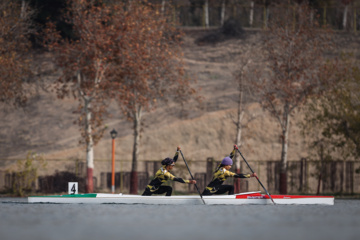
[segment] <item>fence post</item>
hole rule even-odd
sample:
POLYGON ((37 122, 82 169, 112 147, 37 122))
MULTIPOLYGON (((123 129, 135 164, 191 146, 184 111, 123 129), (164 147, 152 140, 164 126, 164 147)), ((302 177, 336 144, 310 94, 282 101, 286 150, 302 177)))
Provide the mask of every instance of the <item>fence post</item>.
POLYGON ((300 181, 300 185, 299 190, 302 192, 306 192, 307 190, 307 159, 305 158, 301 158, 301 166, 300 181))
POLYGON ((210 179, 214 170, 213 164, 214 162, 214 158, 210 157, 208 157, 206 163, 206 173, 205 182, 206 180, 205 187, 207 183, 210 182, 210 179))

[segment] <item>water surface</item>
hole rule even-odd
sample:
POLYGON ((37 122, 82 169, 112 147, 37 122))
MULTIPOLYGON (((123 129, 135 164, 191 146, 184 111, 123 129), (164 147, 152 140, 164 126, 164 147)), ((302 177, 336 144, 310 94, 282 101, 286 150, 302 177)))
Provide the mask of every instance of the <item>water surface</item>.
POLYGON ((140 205, 106 204, 30 204, 24 198, 0 198, 0 240, 68 240, 102 240, 111 239, 124 240, 128 239, 137 240, 145 239, 150 240, 191 240, 233 239, 290 240, 360 240, 360 200, 335 200, 335 206, 309 205, 245 205, 241 206, 219 205, 140 205))

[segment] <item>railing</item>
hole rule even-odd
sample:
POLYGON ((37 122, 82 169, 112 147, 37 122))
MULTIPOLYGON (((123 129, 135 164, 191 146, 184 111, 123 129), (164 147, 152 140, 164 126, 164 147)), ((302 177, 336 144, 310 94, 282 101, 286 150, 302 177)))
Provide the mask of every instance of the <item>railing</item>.
MULTIPOLYGON (((309 161, 305 159, 297 161, 288 161, 287 166, 287 180, 289 193, 300 193, 323 194, 331 193, 348 194, 360 194, 360 161, 329 161, 325 162, 317 161, 309 161)), ((39 174, 37 184, 33 187, 33 191, 48 193, 67 192, 67 182, 79 182, 79 192, 85 192, 85 175, 86 171, 80 171, 76 172, 79 168, 83 169, 85 163, 75 159, 73 169, 68 164, 66 169, 58 170, 54 173, 46 172, 39 174)), ((250 164, 270 193, 273 194, 278 193, 279 185, 280 161, 251 161, 250 164)), ((213 172, 219 163, 210 158, 206 161, 200 160, 188 160, 189 165, 201 192, 211 180, 213 172)), ((111 175, 110 160, 108 161, 95 161, 94 176, 94 190, 101 192, 106 192, 111 190, 111 175)), ((139 169, 138 176, 138 188, 140 194, 153 177, 160 166, 159 161, 140 161, 138 164, 139 169)), ((130 181, 131 161, 117 161, 117 166, 122 166, 122 171, 117 170, 115 176, 115 184, 116 192, 129 193, 130 181)), ((5 171, 0 171, 0 190, 4 191, 12 188, 15 181, 16 174, 5 171)), ((248 191, 261 190, 258 183, 252 179, 240 179, 240 192, 248 191)), ((170 181, 167 183, 174 187, 174 192, 185 192, 196 193, 196 189, 191 185, 182 184, 170 181)), ((183 163, 178 162, 173 172, 174 175, 188 179, 190 178, 183 163)), ((230 178, 224 184, 234 184, 234 179, 230 178)), ((249 173, 249 169, 245 168, 240 171, 244 173, 249 173)), ((48 168, 53 169, 51 165, 49 160, 48 168)))

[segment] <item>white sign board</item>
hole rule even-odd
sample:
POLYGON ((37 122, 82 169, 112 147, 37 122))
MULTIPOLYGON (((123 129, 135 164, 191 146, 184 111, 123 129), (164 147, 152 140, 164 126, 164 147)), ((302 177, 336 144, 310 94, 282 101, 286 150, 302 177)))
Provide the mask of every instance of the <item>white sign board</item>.
POLYGON ((71 194, 78 194, 78 182, 68 182, 68 193, 71 194))

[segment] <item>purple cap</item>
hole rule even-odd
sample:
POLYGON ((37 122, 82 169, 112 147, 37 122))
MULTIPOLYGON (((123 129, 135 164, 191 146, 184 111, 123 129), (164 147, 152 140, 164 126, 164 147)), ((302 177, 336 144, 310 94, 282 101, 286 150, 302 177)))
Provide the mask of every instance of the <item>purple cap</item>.
POLYGON ((227 165, 232 165, 233 163, 232 159, 230 157, 226 157, 222 160, 221 164, 226 166, 227 165))

